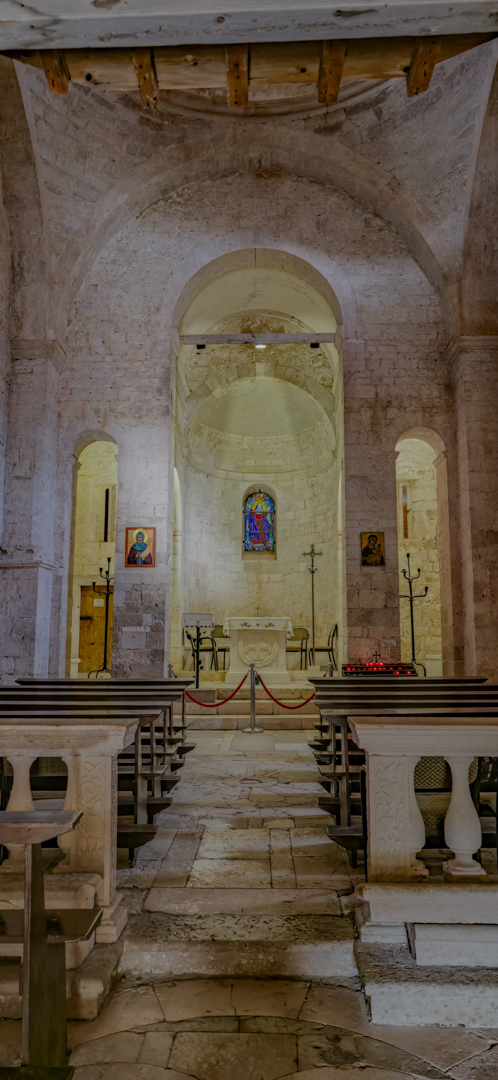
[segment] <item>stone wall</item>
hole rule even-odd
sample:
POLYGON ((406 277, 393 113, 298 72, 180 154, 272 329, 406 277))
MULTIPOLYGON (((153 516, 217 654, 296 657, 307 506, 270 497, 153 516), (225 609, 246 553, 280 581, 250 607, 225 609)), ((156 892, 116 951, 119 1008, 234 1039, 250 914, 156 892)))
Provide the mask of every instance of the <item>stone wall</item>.
MULTIPOLYGON (((188 545, 187 517, 200 521, 202 485, 190 458, 197 410, 217 388, 211 383, 189 387, 179 352, 180 301, 192 283, 218 259, 263 251, 301 263, 303 280, 319 274, 333 297, 340 355, 329 412, 325 369, 303 370, 296 355, 281 376, 315 398, 330 419, 336 441, 329 460, 310 472, 293 468, 293 498, 288 475, 272 465, 265 473, 283 506, 310 505, 320 543, 337 545, 329 571, 340 594, 320 616, 325 633, 331 608, 347 611, 343 637, 346 656, 400 655, 396 448, 400 435, 413 428, 430 428, 443 443, 448 477, 448 551, 442 621, 452 629, 448 665, 462 663, 464 631, 467 670, 496 671, 494 523, 487 502, 493 498, 493 416, 470 376, 447 350, 450 335, 460 326, 460 273, 464 255, 469 273, 490 273, 491 263, 464 244, 469 208, 493 229, 494 215, 486 212, 496 144, 491 112, 481 134, 494 67, 494 43, 438 67, 428 94, 407 101, 402 84, 391 84, 361 100, 306 119, 227 123, 168 112, 147 115, 135 99, 72 86, 68 97, 51 96, 41 73, 18 65, 22 99, 10 60, 1 58, 3 76, 2 181, 11 252, 12 367, 1 574, 9 604, 3 645, 9 660, 4 674, 64 671, 75 448, 104 434, 117 443, 120 466, 116 543, 115 672, 162 674, 167 656, 171 608, 173 469, 175 457, 183 503, 180 542, 188 545), (125 527, 139 523, 157 526, 157 567, 146 572, 124 568, 125 527), (387 563, 381 574, 360 567, 360 531, 385 531, 387 563), (479 489, 480 445, 484 445, 489 489, 479 489), (477 159, 481 186, 471 196, 477 159), (38 599, 33 608, 33 573, 38 599)), ((209 466, 205 483, 220 505, 238 506, 247 485, 264 477, 257 463, 224 478, 204 440, 209 466)), ((296 614, 305 616, 305 571, 288 571, 296 576, 296 614)), ((482 368, 482 354, 477 367, 489 400, 495 387, 490 357, 482 368)), ((238 360, 227 365, 226 380, 252 377, 238 360)), ((293 443, 294 461, 320 440, 315 430, 308 445, 293 443)), ((228 548, 241 568, 234 518, 228 548)), ((192 564, 203 561, 202 535, 188 556, 192 564)), ((214 527, 209 542, 217 568, 219 538, 214 527)), ((176 567, 176 605, 181 607, 182 575, 176 567)), ((292 313, 273 306, 272 317, 292 318, 292 313)))

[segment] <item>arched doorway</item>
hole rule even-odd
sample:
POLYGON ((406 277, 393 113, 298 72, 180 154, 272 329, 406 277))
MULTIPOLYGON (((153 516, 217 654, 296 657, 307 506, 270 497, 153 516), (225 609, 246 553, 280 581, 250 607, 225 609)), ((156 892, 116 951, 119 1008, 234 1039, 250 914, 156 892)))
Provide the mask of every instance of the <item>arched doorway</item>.
MULTIPOLYGON (((87 445, 78 455, 74 519, 72 592, 71 648, 70 674, 72 678, 87 678, 89 673, 102 667, 103 661, 105 630, 105 584, 100 575, 100 568, 105 573, 109 565, 111 576, 114 571, 118 469, 116 456, 117 447, 113 440, 97 440, 87 445)), ((107 652, 109 668, 112 656, 112 596, 111 592, 108 617, 107 652)))
MULTIPOLYGON (((341 475, 343 458, 342 377, 338 341, 312 348, 307 344, 181 346, 177 362, 177 380, 183 392, 178 394, 175 459, 181 477, 182 511, 183 606, 188 611, 212 611, 217 625, 230 615, 289 615, 293 625, 311 629, 309 565, 303 553, 312 541, 322 551, 316 584, 316 643, 326 642, 333 623, 338 622, 343 643, 342 527, 341 475), (244 503, 249 492, 268 492, 275 505, 275 544, 251 551, 244 542, 244 503)), ((178 307, 180 333, 277 333, 337 331, 340 312, 331 287, 311 265, 280 251, 237 252, 206 266, 190 282, 178 307)), ((178 571, 173 553, 172 642, 181 638, 175 596, 178 571)))
MULTIPOLYGON (((414 594, 420 594, 428 586, 427 596, 414 602, 415 652, 417 660, 423 664, 429 677, 443 674, 444 603, 451 605, 443 569, 448 556, 446 465, 444 446, 438 436, 431 432, 419 432, 415 429, 404 434, 397 443, 396 473, 398 517, 398 549, 401 595, 409 592, 402 571, 407 569, 407 554, 410 555, 412 576, 420 568, 420 579, 413 586, 414 594), (439 467, 444 464, 443 473, 439 467)), ((401 659, 408 662, 411 658, 411 635, 409 601, 400 599, 401 659)))

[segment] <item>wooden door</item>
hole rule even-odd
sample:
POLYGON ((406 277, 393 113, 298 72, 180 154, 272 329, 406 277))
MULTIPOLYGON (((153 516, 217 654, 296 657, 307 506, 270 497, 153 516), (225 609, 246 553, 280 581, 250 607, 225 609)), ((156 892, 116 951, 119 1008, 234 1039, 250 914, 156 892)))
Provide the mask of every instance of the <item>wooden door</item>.
MULTIPOLYGON (((103 665, 105 622, 105 598, 103 593, 95 593, 92 586, 81 586, 81 593, 79 658, 80 656, 79 673, 86 673, 100 669, 103 665)), ((109 601, 109 619, 107 645, 107 667, 111 668, 112 652, 113 590, 111 586, 109 601)))

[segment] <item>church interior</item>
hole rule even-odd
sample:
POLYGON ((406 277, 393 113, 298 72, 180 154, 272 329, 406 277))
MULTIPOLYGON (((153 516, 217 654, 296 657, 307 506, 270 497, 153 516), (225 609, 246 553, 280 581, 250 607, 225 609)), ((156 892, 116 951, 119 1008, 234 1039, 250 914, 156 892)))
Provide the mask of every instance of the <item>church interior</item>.
POLYGON ((48 0, 36 9, 12 1, 0 17, 0 1067, 13 1080, 268 1080, 496 1080, 498 1061, 498 21, 492 0, 392 0, 336 9, 326 0, 236 0, 225 10, 213 0, 48 0))

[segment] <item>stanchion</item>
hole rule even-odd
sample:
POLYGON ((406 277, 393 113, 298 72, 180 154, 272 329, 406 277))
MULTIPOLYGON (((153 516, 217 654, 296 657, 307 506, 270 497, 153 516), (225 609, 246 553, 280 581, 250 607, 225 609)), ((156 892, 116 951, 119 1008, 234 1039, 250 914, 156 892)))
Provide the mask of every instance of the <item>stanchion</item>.
POLYGON ((262 733, 263 729, 255 727, 256 721, 255 717, 256 709, 255 686, 255 667, 254 663, 250 663, 250 692, 251 714, 251 722, 250 727, 243 729, 246 733, 262 733))

